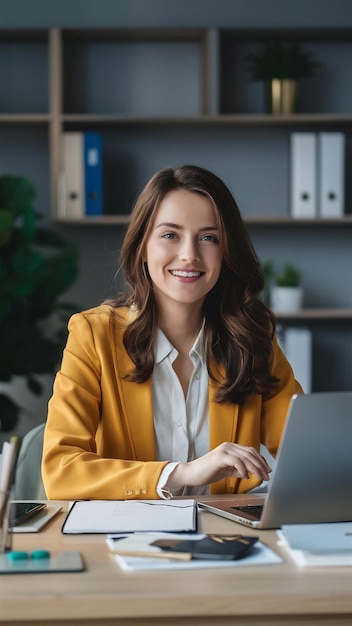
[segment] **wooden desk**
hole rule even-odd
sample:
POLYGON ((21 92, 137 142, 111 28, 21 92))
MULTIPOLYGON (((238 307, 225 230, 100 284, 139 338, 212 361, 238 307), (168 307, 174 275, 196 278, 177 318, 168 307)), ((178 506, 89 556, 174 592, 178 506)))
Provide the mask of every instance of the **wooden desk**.
MULTIPOLYGON (((299 568, 287 560, 281 564, 241 567, 230 569, 208 569, 161 572, 122 572, 106 546, 104 535, 64 536, 59 533, 66 513, 62 512, 52 520, 42 532, 35 534, 14 534, 14 549, 30 550, 43 548, 55 551, 79 549, 85 559, 86 571, 82 573, 62 574, 0 575, 0 626, 70 626, 76 624, 87 626, 176 626, 207 626, 211 624, 218 626, 275 625, 279 624, 312 626, 316 624, 334 626, 352 625, 352 573, 350 568, 299 568)), ((208 532, 241 533, 254 534, 251 530, 210 513, 202 512, 200 516, 201 530, 208 532)), ((264 542, 279 551, 275 531, 262 531, 259 537, 264 542)))

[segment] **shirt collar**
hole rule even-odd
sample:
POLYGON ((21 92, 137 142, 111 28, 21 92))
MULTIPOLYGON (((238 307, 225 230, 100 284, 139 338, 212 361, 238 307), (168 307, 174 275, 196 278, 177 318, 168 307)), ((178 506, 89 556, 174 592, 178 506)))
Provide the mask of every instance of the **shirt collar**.
MULTIPOLYGON (((171 343, 160 328, 158 328, 156 334, 154 345, 154 352, 155 364, 159 363, 172 353, 172 351, 178 352, 171 343)), ((202 361, 205 357, 205 353, 203 345, 204 323, 203 323, 201 328, 190 351, 190 357, 194 352, 202 361)))

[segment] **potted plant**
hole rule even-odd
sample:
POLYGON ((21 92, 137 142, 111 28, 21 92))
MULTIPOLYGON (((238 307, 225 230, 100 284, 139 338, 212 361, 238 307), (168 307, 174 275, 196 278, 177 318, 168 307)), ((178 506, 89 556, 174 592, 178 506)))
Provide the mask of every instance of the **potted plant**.
MULTIPOLYGON (((57 232, 48 228, 38 228, 37 223, 39 216, 34 208, 35 189, 26 178, 13 176, 0 176, 0 378, 0 383, 10 383, 14 377, 24 377, 29 390, 39 396, 42 392, 40 375, 54 373, 59 362, 66 337, 66 324, 68 314, 74 310, 73 306, 63 302, 60 298, 77 277, 77 252, 74 246, 68 242, 57 232)), ((12 398, 6 389, 7 385, 2 384, 0 392, 0 431, 9 432, 16 427, 21 411, 20 403, 12 398)))
POLYGON ((259 49, 247 55, 246 59, 250 75, 253 80, 265 82, 267 106, 268 111, 275 114, 286 113, 292 113, 296 106, 297 84, 300 79, 314 76, 321 64, 315 58, 311 51, 303 50, 299 42, 287 43, 276 40, 262 44, 259 49))
POLYGON ((275 313, 290 312, 294 312, 302 308, 303 298, 303 290, 300 284, 301 280, 301 272, 290 263, 286 263, 279 274, 276 275, 274 279, 274 284, 270 288, 270 306, 275 313))

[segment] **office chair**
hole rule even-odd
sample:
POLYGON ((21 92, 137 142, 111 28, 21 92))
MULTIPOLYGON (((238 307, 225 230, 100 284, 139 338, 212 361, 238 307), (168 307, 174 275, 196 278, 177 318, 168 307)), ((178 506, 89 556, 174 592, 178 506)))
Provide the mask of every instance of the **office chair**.
POLYGON ((39 500, 46 499, 46 496, 41 475, 41 464, 42 458, 43 440, 45 424, 43 423, 37 426, 27 433, 23 438, 16 469, 14 499, 19 500, 39 500))

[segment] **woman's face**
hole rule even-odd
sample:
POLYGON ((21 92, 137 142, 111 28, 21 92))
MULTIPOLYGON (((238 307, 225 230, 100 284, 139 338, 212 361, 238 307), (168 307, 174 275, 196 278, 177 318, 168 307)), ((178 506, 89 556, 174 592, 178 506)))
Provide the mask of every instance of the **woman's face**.
POLYGON ((177 189, 168 193, 161 203, 156 213, 150 234, 147 240, 145 257, 159 307, 167 309, 170 301, 192 306, 203 303, 206 295, 215 285, 220 275, 222 263, 222 254, 219 236, 217 213, 213 203, 207 196, 181 189, 177 189))

